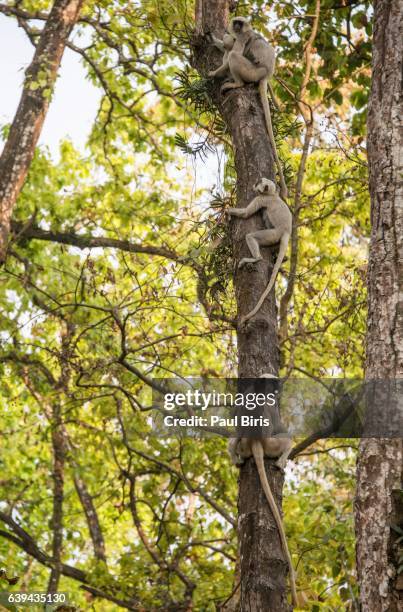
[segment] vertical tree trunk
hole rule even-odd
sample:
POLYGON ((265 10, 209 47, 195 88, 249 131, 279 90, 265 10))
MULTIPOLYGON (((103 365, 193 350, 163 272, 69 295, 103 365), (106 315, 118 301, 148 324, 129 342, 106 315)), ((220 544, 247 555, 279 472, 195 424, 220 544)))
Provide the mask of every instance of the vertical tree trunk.
MULTIPOLYGON (((366 379, 403 379, 403 189, 402 174, 403 168, 402 97, 403 41, 403 0, 374 0, 373 74, 368 117, 368 158, 369 162, 372 230, 370 248, 368 278, 368 318, 366 379)), ((403 575, 397 576, 398 559, 396 541, 398 536, 391 527, 400 524, 403 528, 402 477, 402 440, 368 439, 360 443, 355 511, 357 546, 357 566, 361 597, 362 612, 396 612, 403 609, 403 575)))
POLYGON ((53 509, 51 523, 53 533, 52 552, 52 566, 48 586, 48 593, 53 593, 57 592, 61 575, 62 565, 61 559, 63 540, 63 512, 64 490, 65 445, 62 431, 61 410, 61 406, 57 403, 52 410, 51 427, 52 446, 53 454, 53 509))
POLYGON ((48 109, 51 96, 65 46, 71 31, 77 20, 83 0, 55 0, 47 22, 40 36, 34 57, 27 70, 20 102, 10 129, 9 134, 0 159, 0 263, 4 261, 6 257, 12 212, 27 175, 48 109))
MULTIPOLYGON (((238 528, 240 559, 240 608, 241 612, 281 612, 288 609, 286 584, 287 568, 275 522, 263 493, 254 462, 251 458, 240 471, 238 506, 239 519, 238 528)), ((273 180, 275 176, 273 155, 265 124, 263 111, 256 86, 250 85, 226 94, 224 98, 220 93, 220 83, 216 83, 214 94, 215 101, 227 125, 233 144, 237 177, 237 207, 245 207, 254 196, 253 186, 258 179, 265 177, 273 180)), ((278 374, 279 356, 275 300, 273 292, 256 316, 243 328, 238 328, 238 373, 240 378, 255 378, 265 373, 278 374)), ((265 260, 256 265, 253 271, 237 270, 237 264, 242 257, 249 255, 245 239, 246 233, 265 228, 260 214, 245 220, 231 220, 230 228, 234 257, 234 281, 237 303, 238 319, 248 313, 255 305, 270 277, 272 262, 268 249, 263 249, 265 260)), ((210 31, 221 37, 229 19, 229 0, 198 0, 196 16, 196 37, 194 43, 194 64, 202 76, 219 65, 223 56, 209 44, 205 35, 210 31)), ((278 505, 281 506, 281 495, 284 475, 274 466, 272 461, 266 460, 268 479, 278 505)))

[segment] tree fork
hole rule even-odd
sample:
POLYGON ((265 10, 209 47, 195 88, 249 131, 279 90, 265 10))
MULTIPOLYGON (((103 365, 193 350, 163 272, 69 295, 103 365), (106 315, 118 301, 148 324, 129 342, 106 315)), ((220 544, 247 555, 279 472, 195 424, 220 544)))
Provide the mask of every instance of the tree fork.
POLYGON ((55 0, 43 30, 40 36, 32 62, 26 71, 25 79, 20 101, 7 138, 0 160, 0 264, 5 262, 10 231, 10 225, 12 213, 28 172, 49 106, 50 99, 56 79, 61 60, 67 41, 72 29, 78 19, 83 0, 55 0))
MULTIPOLYGON (((287 580, 288 567, 282 549, 279 535, 258 477, 255 462, 251 459, 240 469, 238 505, 238 529, 240 564, 240 589, 236 589, 234 597, 240 597, 239 608, 242 612, 281 612, 290 609, 287 599, 287 580)), ((264 115, 257 87, 251 84, 221 96, 220 83, 215 81, 213 87, 213 98, 227 126, 233 143, 237 180, 237 207, 246 207, 254 196, 253 186, 259 178, 266 177, 275 181, 275 170, 274 157, 265 123, 264 115)), ((238 328, 238 374, 240 378, 256 378, 265 373, 278 375, 279 361, 277 314, 273 291, 256 316, 244 328, 238 328)), ((249 255, 244 236, 249 232, 265 228, 261 215, 255 215, 246 220, 230 220, 230 233, 234 256, 234 283, 237 305, 238 320, 252 310, 269 281, 273 263, 269 249, 261 249, 265 260, 255 265, 253 271, 236 269, 241 258, 249 255)), ((207 35, 211 31, 221 37, 228 23, 231 3, 227 0, 196 0, 196 13, 195 36, 193 43, 193 64, 203 77, 219 65, 222 56, 209 42, 207 35)), ((277 504, 280 508, 284 477, 273 461, 265 460, 267 475, 277 504)))

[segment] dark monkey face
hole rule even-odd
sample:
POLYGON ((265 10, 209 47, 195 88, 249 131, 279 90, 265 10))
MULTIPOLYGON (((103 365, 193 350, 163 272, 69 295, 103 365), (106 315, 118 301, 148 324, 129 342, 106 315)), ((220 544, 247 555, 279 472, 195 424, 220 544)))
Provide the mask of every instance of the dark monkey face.
POLYGON ((234 20, 232 26, 235 33, 241 33, 244 25, 244 22, 241 20, 234 20))

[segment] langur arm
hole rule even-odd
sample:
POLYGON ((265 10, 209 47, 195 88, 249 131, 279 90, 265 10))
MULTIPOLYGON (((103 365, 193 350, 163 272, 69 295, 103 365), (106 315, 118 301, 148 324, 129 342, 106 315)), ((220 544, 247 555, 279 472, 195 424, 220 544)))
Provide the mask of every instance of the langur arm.
POLYGON ((225 51, 224 45, 222 40, 218 38, 212 33, 210 33, 211 40, 213 45, 219 49, 220 51, 224 53, 225 51))
POLYGON ((246 208, 228 208, 227 211, 231 216, 235 216, 241 218, 246 219, 253 215, 259 210, 264 207, 264 203, 261 197, 257 196, 252 200, 246 208))
POLYGON ((214 71, 209 72, 208 75, 210 77, 215 77, 226 76, 227 73, 229 69, 229 64, 227 59, 220 67, 214 71))

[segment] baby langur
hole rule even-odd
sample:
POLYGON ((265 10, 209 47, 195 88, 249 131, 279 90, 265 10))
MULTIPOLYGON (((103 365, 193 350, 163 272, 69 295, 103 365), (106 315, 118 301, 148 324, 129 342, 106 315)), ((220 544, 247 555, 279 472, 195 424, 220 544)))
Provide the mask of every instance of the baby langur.
MULTIPOLYGON (((243 464, 247 458, 253 457, 255 461, 260 481, 271 511, 275 520, 278 530, 283 551, 289 567, 291 592, 293 605, 297 606, 299 602, 296 589, 295 574, 290 553, 288 547, 283 522, 281 516, 274 499, 267 477, 264 461, 264 457, 279 458, 275 465, 284 470, 292 445, 292 441, 283 425, 279 422, 273 429, 273 437, 251 438, 239 438, 231 439, 229 443, 229 453, 233 464, 239 466, 243 464)), ((261 377, 268 378, 277 378, 269 374, 265 374, 261 377)))
POLYGON ((239 268, 248 263, 254 263, 263 259, 260 250, 261 246, 267 247, 279 243, 280 246, 279 251, 268 285, 262 294, 255 307, 241 320, 241 324, 245 322, 255 315, 260 309, 264 301, 269 294, 274 284, 282 262, 285 255, 292 228, 292 215, 286 203, 281 199, 277 193, 275 184, 267 178, 263 178, 255 184, 254 189, 258 194, 249 204, 246 208, 230 208, 226 210, 230 215, 245 219, 251 216, 261 209, 265 208, 270 221, 273 226, 272 229, 259 230, 246 235, 246 241, 252 256, 244 258, 239 262, 239 268))
MULTIPOLYGON (((221 92, 241 87, 248 83, 258 83, 260 97, 264 112, 267 129, 280 179, 280 194, 283 199, 289 197, 276 147, 272 126, 270 109, 267 96, 268 87, 273 102, 277 107, 269 79, 274 75, 275 59, 275 52, 273 48, 263 37, 253 30, 248 20, 242 17, 236 17, 230 21, 229 33, 235 40, 232 49, 226 47, 227 54, 224 55, 222 66, 208 74, 212 77, 225 76, 229 70, 234 81, 226 83, 221 88, 221 92)), ((215 41, 220 40, 214 37, 215 41)))
POLYGON ((218 39, 214 34, 210 34, 212 42, 223 54, 223 58, 222 65, 218 69, 214 71, 209 73, 209 76, 219 77, 223 77, 228 76, 229 72, 229 67, 228 58, 229 52, 234 48, 235 38, 230 33, 226 32, 225 33, 222 40, 218 39))

